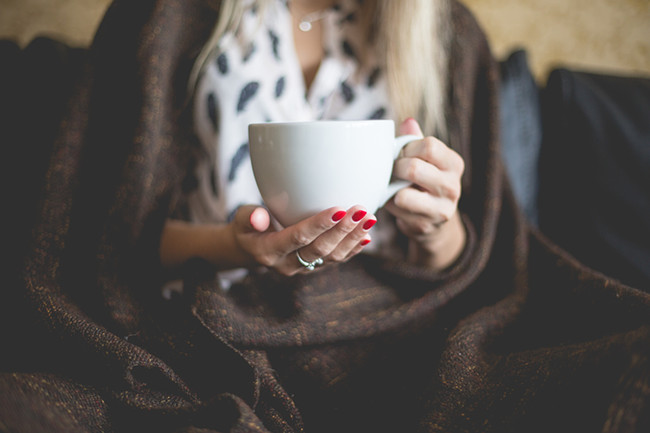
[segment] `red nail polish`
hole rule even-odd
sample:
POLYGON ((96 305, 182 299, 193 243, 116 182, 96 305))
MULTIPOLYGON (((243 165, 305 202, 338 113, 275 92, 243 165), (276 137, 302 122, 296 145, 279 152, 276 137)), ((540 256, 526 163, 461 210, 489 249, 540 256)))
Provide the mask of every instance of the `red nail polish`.
POLYGON ((377 220, 371 220, 373 219, 366 221, 363 226, 364 231, 365 230, 369 230, 370 229, 376 224, 377 220))
POLYGON ((353 214, 352 219, 355 222, 357 222, 364 218, 366 216, 367 212, 363 210, 359 210, 353 214))
POLYGON ((365 239, 360 242, 361 246, 365 246, 369 244, 372 241, 369 239, 365 239))
POLYGON ((343 219, 347 213, 348 212, 342 211, 338 211, 332 216, 332 220, 335 222, 337 222, 343 219))

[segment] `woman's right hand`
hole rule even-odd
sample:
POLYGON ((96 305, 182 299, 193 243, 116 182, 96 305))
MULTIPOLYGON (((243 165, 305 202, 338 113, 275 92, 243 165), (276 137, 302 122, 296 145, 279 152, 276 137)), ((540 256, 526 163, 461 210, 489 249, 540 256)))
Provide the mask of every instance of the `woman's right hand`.
POLYGON ((370 241, 369 231, 376 222, 376 217, 358 205, 347 210, 336 207, 328 209, 286 228, 279 230, 273 228, 268 211, 262 207, 250 206, 242 206, 237 212, 233 222, 229 225, 232 231, 234 244, 239 250, 248 266, 260 265, 273 269, 282 274, 288 276, 307 271, 307 267, 300 263, 296 251, 305 262, 313 262, 319 258, 323 260, 323 265, 344 262, 360 252, 370 241))

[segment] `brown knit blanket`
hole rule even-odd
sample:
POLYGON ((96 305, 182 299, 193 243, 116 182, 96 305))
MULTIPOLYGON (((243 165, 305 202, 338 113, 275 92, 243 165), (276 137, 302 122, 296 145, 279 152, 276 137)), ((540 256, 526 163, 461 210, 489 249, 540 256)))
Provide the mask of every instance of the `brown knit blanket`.
POLYGON ((10 326, 20 335, 2 344, 13 361, 0 375, 0 431, 7 432, 518 432, 650 432, 650 295, 587 269, 527 225, 510 193, 499 158, 497 70, 482 32, 466 9, 454 2, 448 113, 450 143, 465 157, 467 169, 460 206, 470 239, 464 254, 448 271, 438 274, 395 261, 362 256, 344 265, 289 279, 270 273, 256 273, 226 292, 217 285, 212 268, 203 262, 189 263, 183 273, 185 293, 168 301, 159 295, 166 276, 158 261, 158 242, 163 223, 175 206, 188 168, 193 144, 185 85, 191 65, 217 16, 202 0, 116 0, 97 33, 82 77, 70 101, 47 172, 44 195, 19 285, 5 292, 16 311, 10 326))

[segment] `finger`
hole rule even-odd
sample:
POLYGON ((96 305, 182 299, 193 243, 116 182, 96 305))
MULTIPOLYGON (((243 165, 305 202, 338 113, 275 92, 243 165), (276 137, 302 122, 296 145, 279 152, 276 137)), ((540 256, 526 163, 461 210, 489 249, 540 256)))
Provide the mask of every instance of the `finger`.
POLYGON ((403 148, 401 156, 407 158, 418 158, 423 160, 432 164, 441 170, 448 171, 452 171, 456 173, 462 173, 464 170, 464 162, 460 155, 437 138, 428 136, 420 140, 412 141, 403 148))
MULTIPOLYGON (((292 252, 312 243, 317 238, 337 225, 348 213, 339 207, 333 207, 286 228, 276 233, 274 237, 271 239, 276 253, 280 255, 287 255, 292 252)), ((302 258, 308 260, 307 256, 302 258)))
POLYGON ((396 193, 394 197, 387 203, 386 208, 390 210, 394 208, 401 214, 405 213, 409 213, 430 218, 435 217, 439 214, 453 213, 457 206, 457 201, 453 200, 448 197, 441 197, 412 187, 410 188, 404 188, 396 193))
POLYGON ((422 188, 435 196, 448 199, 455 202, 459 199, 461 190, 460 177, 452 173, 442 171, 435 166, 419 158, 399 158, 394 165, 394 175, 399 178, 404 179, 422 188))
POLYGON ((397 217, 401 218, 409 214, 426 217, 430 218, 434 216, 439 200, 436 200, 435 197, 425 191, 421 191, 410 186, 409 188, 404 188, 396 193, 394 197, 383 207, 397 217))
POLYGON ((264 232, 270 227, 270 217, 267 210, 261 207, 253 205, 242 205, 237 211, 233 220, 234 224, 238 226, 240 232, 244 233, 249 232, 264 232))
POLYGON ((366 236, 349 251, 348 255, 345 257, 343 261, 347 261, 349 260, 356 255, 363 251, 364 247, 371 243, 371 239, 369 236, 366 236))
POLYGON ((400 124, 399 131, 400 135, 411 135, 422 136, 424 135, 418 123, 414 118, 411 117, 406 119, 400 124))
POLYGON ((398 218, 395 220, 397 228, 406 236, 411 239, 423 239, 431 235, 434 231, 438 230, 439 225, 428 219, 422 218, 415 218, 410 216, 409 220, 398 218))
MULTIPOLYGON (((415 200, 409 200, 405 207, 399 207, 393 199, 384 208, 402 222, 400 229, 406 234, 420 234, 429 232, 432 227, 435 227, 451 219, 457 208, 455 204, 448 200, 441 199, 422 192, 417 190, 411 189, 411 193, 419 199, 415 200)), ((397 194, 395 198, 399 201, 397 194)), ((404 192, 408 192, 405 188, 404 192)))
POLYGON ((347 260, 351 253, 363 243, 361 246, 365 246, 370 239, 369 232, 375 225, 377 221, 376 217, 371 214, 359 222, 356 228, 344 237, 330 252, 326 258, 328 262, 341 262, 347 260))
POLYGON ((326 258, 337 248, 339 244, 358 228, 361 224, 367 224, 367 220, 371 218, 376 221, 375 216, 369 216, 365 208, 358 206, 354 206, 348 210, 346 216, 334 227, 321 235, 308 245, 300 249, 300 254, 302 258, 308 261, 312 261, 321 258, 326 258))
POLYGON ((267 210, 263 208, 259 207, 251 212, 249 219, 250 224, 253 229, 259 232, 264 232, 269 229, 270 225, 270 216, 267 210))

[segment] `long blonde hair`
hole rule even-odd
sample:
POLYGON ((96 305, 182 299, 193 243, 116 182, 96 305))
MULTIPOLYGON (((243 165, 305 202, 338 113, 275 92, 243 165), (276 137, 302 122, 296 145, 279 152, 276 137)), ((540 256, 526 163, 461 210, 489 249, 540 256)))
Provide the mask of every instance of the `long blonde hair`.
MULTIPOLYGON (((413 116, 417 119, 426 134, 435 134, 444 138, 447 132, 445 114, 449 28, 449 0, 364 0, 362 14, 367 20, 364 24, 370 46, 375 47, 375 53, 387 72, 389 96, 398 120, 413 116)), ((246 9, 254 5, 262 13, 274 0, 257 0, 250 2, 238 0, 212 0, 218 2, 219 18, 211 36, 198 56, 191 74, 189 85, 192 93, 208 58, 216 48, 221 37, 226 33, 236 31, 246 9)))

